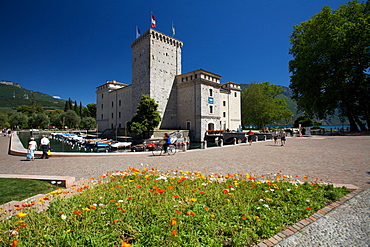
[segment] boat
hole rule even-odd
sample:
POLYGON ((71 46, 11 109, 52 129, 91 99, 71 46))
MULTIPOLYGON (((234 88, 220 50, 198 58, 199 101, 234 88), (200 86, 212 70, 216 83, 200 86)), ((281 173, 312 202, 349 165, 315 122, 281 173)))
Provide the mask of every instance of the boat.
POLYGON ((131 145, 133 143, 131 142, 111 142, 110 145, 112 148, 117 148, 117 149, 121 148, 125 148, 131 145))

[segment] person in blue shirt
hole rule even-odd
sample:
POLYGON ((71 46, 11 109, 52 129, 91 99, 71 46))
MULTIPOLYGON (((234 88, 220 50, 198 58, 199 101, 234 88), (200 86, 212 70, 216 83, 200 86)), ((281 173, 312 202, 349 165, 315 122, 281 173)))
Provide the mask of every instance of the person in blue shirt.
POLYGON ((167 149, 170 144, 171 144, 171 140, 169 134, 167 133, 166 132, 163 139, 164 141, 165 142, 163 146, 164 148, 164 153, 167 153, 167 149))

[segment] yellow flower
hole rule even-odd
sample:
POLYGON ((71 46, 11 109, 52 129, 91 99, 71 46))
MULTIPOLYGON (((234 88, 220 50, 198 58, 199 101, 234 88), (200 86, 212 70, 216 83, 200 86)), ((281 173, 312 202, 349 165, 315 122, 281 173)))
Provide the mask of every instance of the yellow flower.
POLYGON ((194 198, 190 198, 192 199, 189 199, 189 201, 193 201, 194 202, 198 200, 194 198))
POLYGON ((68 233, 71 232, 71 229, 69 229, 64 233, 68 233))
POLYGON ((24 221, 23 220, 19 220, 14 223, 24 223, 24 221))
POLYGON ((226 199, 226 202, 229 203, 230 203, 230 199, 226 199))
POLYGON ((213 214, 211 214, 210 217, 215 217, 215 215, 213 214))
POLYGON ((89 211, 91 210, 88 208, 84 208, 83 210, 88 212, 89 211))
POLYGON ((28 215, 28 213, 19 212, 16 216, 19 218, 22 218, 28 215))
POLYGON ((260 216, 255 216, 255 217, 257 221, 261 221, 262 220, 258 217, 260 216))

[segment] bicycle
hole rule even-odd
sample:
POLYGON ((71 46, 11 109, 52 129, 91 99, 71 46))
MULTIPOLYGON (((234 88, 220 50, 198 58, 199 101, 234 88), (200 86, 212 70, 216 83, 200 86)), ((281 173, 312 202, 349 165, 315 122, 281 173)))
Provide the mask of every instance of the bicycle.
MULTIPOLYGON (((153 155, 155 156, 159 156, 163 154, 165 154, 164 148, 163 144, 159 144, 159 142, 152 150, 153 155)), ((172 143, 170 144, 169 144, 167 148, 167 152, 165 152, 169 155, 174 155, 176 152, 176 145, 172 143)))

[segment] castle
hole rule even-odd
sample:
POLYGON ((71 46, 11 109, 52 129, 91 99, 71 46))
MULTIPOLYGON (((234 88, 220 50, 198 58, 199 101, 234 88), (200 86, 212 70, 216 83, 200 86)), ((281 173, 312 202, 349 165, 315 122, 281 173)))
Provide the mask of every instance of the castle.
POLYGON ((201 69, 182 74, 181 67, 181 58, 183 42, 153 29, 149 29, 131 43, 132 53, 132 81, 130 85, 114 81, 108 81, 104 84, 96 88, 96 100, 97 113, 96 118, 99 132, 109 129, 126 128, 126 122, 132 119, 142 94, 147 94, 158 103, 158 108, 162 119, 159 129, 182 130, 189 130, 189 136, 192 141, 203 141, 207 130, 241 130, 241 89, 239 84, 231 82, 220 84, 221 76, 217 74, 201 69))

